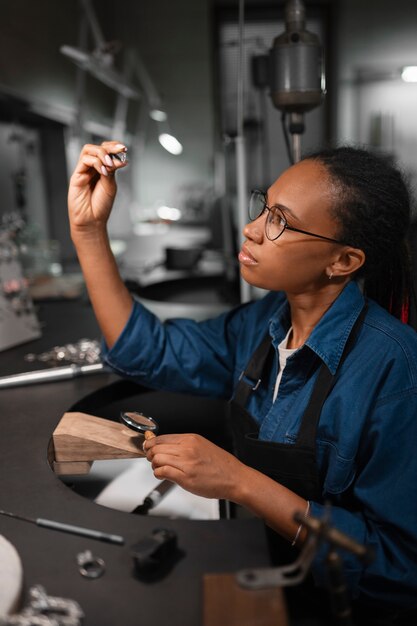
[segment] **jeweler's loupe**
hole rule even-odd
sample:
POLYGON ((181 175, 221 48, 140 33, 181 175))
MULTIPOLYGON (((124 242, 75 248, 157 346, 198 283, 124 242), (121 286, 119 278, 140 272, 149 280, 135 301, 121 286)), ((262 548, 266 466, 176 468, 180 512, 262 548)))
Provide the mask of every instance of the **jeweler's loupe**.
POLYGON ((147 431, 151 431, 156 435, 159 429, 159 425, 157 423, 152 417, 146 416, 139 412, 132 412, 122 412, 120 415, 120 421, 125 425, 138 433, 143 434, 147 431))

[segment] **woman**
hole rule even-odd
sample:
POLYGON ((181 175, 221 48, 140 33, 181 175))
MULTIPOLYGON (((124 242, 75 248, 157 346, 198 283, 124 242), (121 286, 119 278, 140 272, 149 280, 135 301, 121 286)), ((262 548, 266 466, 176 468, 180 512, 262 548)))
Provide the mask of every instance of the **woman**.
MULTIPOLYGON (((351 553, 342 554, 351 595, 360 606, 383 607, 393 624, 397 611, 414 608, 417 585, 417 505, 416 488, 417 464, 414 446, 417 439, 417 337, 413 330, 394 317, 407 317, 410 281, 405 240, 410 217, 409 197, 400 173, 389 163, 362 150, 340 148, 311 155, 282 174, 266 193, 254 192, 250 202, 251 222, 244 228, 245 241, 239 256, 242 276, 248 283, 271 291, 265 298, 238 308, 213 320, 197 323, 190 320, 171 320, 163 324, 132 298, 120 278, 105 230, 116 191, 114 172, 125 165, 108 156, 125 148, 115 142, 106 142, 101 146, 85 145, 70 183, 69 204, 71 231, 93 306, 106 343, 105 358, 118 372, 159 388, 232 399, 232 420, 237 457, 195 434, 163 435, 145 443, 145 451, 157 478, 168 478, 197 495, 230 500, 261 516, 277 536, 300 548, 306 533, 293 519, 296 511, 321 517, 325 500, 332 503, 332 525, 376 551, 372 564, 362 565, 351 553)), ((323 554, 316 556, 312 573, 318 586, 324 582, 323 554)))

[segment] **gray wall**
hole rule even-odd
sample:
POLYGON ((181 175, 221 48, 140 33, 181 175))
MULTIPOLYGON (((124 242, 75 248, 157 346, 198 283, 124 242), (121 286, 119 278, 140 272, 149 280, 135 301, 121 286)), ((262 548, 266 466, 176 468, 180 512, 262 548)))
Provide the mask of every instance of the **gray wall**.
POLYGON ((338 19, 337 54, 338 58, 337 77, 338 88, 337 109, 338 116, 337 137, 341 140, 370 144, 396 156, 409 173, 413 187, 417 188, 417 84, 406 84, 400 78, 399 70, 403 65, 417 64, 417 2, 410 0, 339 0, 340 15, 338 19), (363 79, 358 81, 359 71, 363 79))

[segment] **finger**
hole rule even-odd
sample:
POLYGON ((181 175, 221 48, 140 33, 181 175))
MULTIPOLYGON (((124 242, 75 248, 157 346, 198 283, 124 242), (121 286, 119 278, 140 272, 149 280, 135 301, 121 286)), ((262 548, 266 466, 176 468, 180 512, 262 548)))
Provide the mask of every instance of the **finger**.
POLYGON ((164 452, 163 453, 159 452, 159 453, 153 456, 151 460, 151 463, 153 470, 157 469, 158 467, 169 466, 181 471, 184 473, 184 461, 181 457, 164 452))
POLYGON ((159 445, 155 445, 150 449, 145 448, 145 452, 149 461, 152 463, 156 456, 164 455, 167 456, 181 458, 185 459, 184 451, 178 446, 172 446, 168 444, 163 444, 159 445))
POLYGON ((154 470, 154 476, 160 480, 166 479, 183 487, 185 476, 184 472, 168 465, 166 466, 159 467, 154 470))
MULTIPOLYGON (((113 158, 114 154, 110 154, 109 150, 104 147, 91 144, 86 144, 83 149, 82 156, 85 154, 96 157, 101 160, 102 165, 106 168, 108 172, 114 171, 118 163, 120 164, 123 160, 121 158, 117 159, 113 158)), ((117 154, 124 155, 124 152, 116 153, 117 154)))
POLYGON ((144 434, 144 440, 142 444, 142 449, 146 455, 146 448, 145 446, 146 442, 150 440, 155 438, 156 436, 152 431, 146 430, 144 434))
POLYGON ((152 440, 153 445, 165 443, 174 444, 183 444, 192 439, 200 438, 200 436, 192 433, 188 433, 184 434, 171 434, 159 435, 152 440))
POLYGON ((158 442, 160 438, 154 437, 150 439, 145 439, 142 444, 142 449, 150 462, 154 458, 155 454, 163 452, 163 453, 170 454, 177 456, 182 452, 179 446, 171 443, 164 443, 158 442))
MULTIPOLYGON (((93 144, 86 144, 82 149, 79 162, 77 168, 78 173, 85 173, 89 167, 93 167, 100 175, 107 177, 113 175, 116 170, 119 169, 127 164, 122 157, 124 157, 125 152, 116 153, 118 158, 107 149, 102 146, 98 146, 93 144), (91 161, 91 157, 95 158, 95 161, 91 161)), ((115 146, 125 148, 122 144, 115 143, 115 146)))
POLYGON ((127 151, 127 148, 125 144, 119 141, 113 140, 109 141, 105 141, 101 143, 101 146, 110 152, 127 151))
POLYGON ((143 444, 143 448, 146 452, 150 450, 156 445, 167 443, 174 443, 179 440, 179 435, 161 435, 159 436, 155 436, 151 438, 145 440, 143 444))
POLYGON ((93 168, 100 176, 103 175, 107 177, 109 174, 108 169, 103 163, 101 159, 97 156, 85 154, 80 158, 79 164, 84 167, 80 167, 79 173, 86 173, 89 169, 93 168))
POLYGON ((187 474, 176 468, 169 465, 154 469, 154 475, 157 479, 162 480, 166 479, 167 480, 178 485, 187 491, 196 495, 201 495, 204 497, 218 497, 207 494, 205 488, 199 488, 187 474))

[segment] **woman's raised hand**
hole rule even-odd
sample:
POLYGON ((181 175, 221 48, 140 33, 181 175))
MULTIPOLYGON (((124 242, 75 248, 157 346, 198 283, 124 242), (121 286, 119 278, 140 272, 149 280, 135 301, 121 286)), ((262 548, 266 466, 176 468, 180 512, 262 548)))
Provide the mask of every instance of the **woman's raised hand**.
POLYGON ((98 227, 105 227, 110 214, 116 193, 117 187, 114 174, 116 170, 123 168, 127 163, 109 155, 126 152, 126 147, 118 141, 106 141, 99 145, 88 144, 83 147, 79 160, 70 180, 68 196, 69 216, 72 231, 80 231, 94 229, 98 227))

